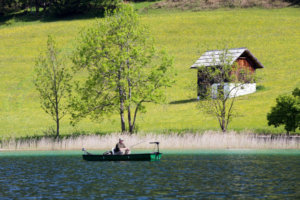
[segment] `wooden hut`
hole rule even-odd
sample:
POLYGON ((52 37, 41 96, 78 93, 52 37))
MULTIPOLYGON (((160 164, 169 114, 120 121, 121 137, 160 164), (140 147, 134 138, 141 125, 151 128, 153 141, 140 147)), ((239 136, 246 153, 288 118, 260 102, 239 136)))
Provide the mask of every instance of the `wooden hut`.
MULTIPOLYGON (((246 48, 232 48, 234 49, 222 50, 215 50, 207 51, 189 68, 197 69, 198 73, 198 79, 197 81, 198 89, 197 93, 198 99, 205 97, 207 93, 208 89, 212 88, 213 89, 218 87, 218 82, 212 77, 208 74, 205 68, 210 67, 216 67, 222 65, 224 62, 224 60, 233 67, 235 66, 235 71, 239 71, 242 69, 250 73, 255 73, 256 69, 261 68, 265 68, 252 53, 246 48)), ((248 82, 250 83, 245 84, 237 91, 236 96, 238 96, 252 93, 256 91, 256 83, 252 83, 248 82)), ((229 82, 224 89, 229 91, 232 86, 229 82)))

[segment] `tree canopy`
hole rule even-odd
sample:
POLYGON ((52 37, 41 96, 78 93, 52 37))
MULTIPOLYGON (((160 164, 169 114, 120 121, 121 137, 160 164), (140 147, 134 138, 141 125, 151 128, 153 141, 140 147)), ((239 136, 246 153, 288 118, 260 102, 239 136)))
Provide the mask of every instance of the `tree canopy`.
POLYGON ((73 98, 73 106, 74 110, 73 115, 73 119, 79 119, 88 115, 95 119, 111 113, 119 112, 121 121, 121 128, 122 132, 127 131, 133 133, 135 126, 138 112, 146 112, 144 102, 152 102, 156 103, 163 102, 165 98, 165 87, 170 87, 173 82, 174 73, 172 65, 172 59, 164 52, 158 52, 154 46, 152 39, 147 28, 139 23, 138 15, 130 5, 123 4, 110 14, 109 12, 104 20, 99 20, 90 28, 82 34, 81 39, 73 60, 75 66, 74 71, 86 70, 88 75, 85 81, 76 83, 77 98, 73 98), (128 122, 127 129, 125 123, 126 113, 128 122))
POLYGON ((299 88, 295 88, 292 93, 292 95, 282 95, 276 98, 276 104, 273 108, 272 106, 270 113, 267 114, 268 126, 274 125, 276 127, 283 125, 288 135, 290 131, 294 131, 298 128, 300 127, 300 90, 299 88))
POLYGON ((104 12, 104 9, 108 8, 109 9, 116 7, 122 0, 0 0, 0 15, 5 15, 23 10, 27 12, 29 11, 37 13, 42 12, 45 14, 50 15, 59 16, 57 17, 85 13, 91 11, 104 12))

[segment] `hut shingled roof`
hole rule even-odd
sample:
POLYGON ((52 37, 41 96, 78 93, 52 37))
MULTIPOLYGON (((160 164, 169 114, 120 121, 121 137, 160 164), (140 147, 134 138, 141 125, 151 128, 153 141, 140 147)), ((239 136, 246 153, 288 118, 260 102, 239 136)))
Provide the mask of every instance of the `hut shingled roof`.
POLYGON ((224 60, 223 55, 227 57, 224 59, 228 59, 229 64, 231 65, 241 56, 249 58, 254 64, 253 68, 264 68, 264 67, 252 53, 246 48, 234 48, 232 49, 228 49, 226 53, 225 50, 213 50, 207 51, 189 68, 209 67, 220 65, 222 64, 222 60, 224 60))

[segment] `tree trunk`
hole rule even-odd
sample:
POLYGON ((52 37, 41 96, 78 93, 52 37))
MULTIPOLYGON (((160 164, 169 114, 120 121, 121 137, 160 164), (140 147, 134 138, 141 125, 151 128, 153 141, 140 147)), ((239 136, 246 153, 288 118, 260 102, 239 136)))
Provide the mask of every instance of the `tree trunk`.
MULTIPOLYGON (((126 131, 125 123, 124 114, 124 100, 121 95, 120 100, 120 112, 121 126, 121 131, 124 132, 126 131)), ((123 94, 121 91, 120 94, 123 94)))
POLYGON ((128 109, 128 119, 129 133, 132 134, 133 134, 133 126, 131 120, 131 110, 129 105, 127 109, 128 109))
MULTIPOLYGON (((226 103, 224 99, 224 94, 222 95, 222 99, 223 103, 222 101, 223 106, 222 113, 222 126, 221 129, 222 127, 222 132, 225 133, 226 131, 226 103)), ((224 91, 224 86, 222 87, 223 89, 224 91)))
POLYGON ((55 138, 58 138, 59 136, 59 128, 60 130, 59 118, 57 118, 56 121, 56 126, 57 126, 56 130, 56 134, 55 138))
POLYGON ((55 104, 56 124, 57 128, 56 130, 56 134, 55 138, 58 138, 59 136, 59 108, 58 91, 57 84, 56 73, 56 69, 54 64, 56 60, 55 55, 55 53, 53 48, 54 48, 52 45, 51 50, 51 60, 53 63, 52 62, 53 76, 54 93, 55 97, 55 104))
POLYGON ((135 109, 134 116, 133 117, 133 121, 131 126, 132 134, 135 128, 135 124, 137 115, 139 108, 143 101, 140 101, 137 105, 135 109))
POLYGON ((120 82, 119 84, 119 88, 120 104, 120 112, 121 128, 121 132, 125 132, 126 130, 125 124, 124 113, 124 104, 123 93, 122 89, 120 85, 120 82))
POLYGON ((131 110, 130 105, 131 107, 130 103, 131 105, 131 84, 129 78, 128 80, 128 88, 129 86, 128 96, 129 104, 127 108, 128 114, 128 119, 129 133, 132 134, 133 134, 133 125, 131 119, 131 110))
POLYGON ((39 0, 35 0, 35 3, 36 13, 39 13, 39 9, 40 5, 39 4, 39 0))
POLYGON ((46 10, 47 6, 45 1, 42 3, 43 13, 46 13, 46 10))
MULTIPOLYGON (((56 134, 55 138, 58 138, 59 136, 59 121, 60 123, 59 114, 59 106, 57 92, 56 87, 55 88, 55 105, 56 121, 57 130, 56 128, 56 134)), ((54 77, 54 82, 56 86, 56 84, 56 77, 54 77)))
MULTIPOLYGON (((127 58, 126 63, 128 71, 127 79, 128 89, 128 97, 127 101, 129 102, 127 109, 128 115, 128 121, 129 133, 132 134, 133 134, 134 126, 132 123, 131 116, 131 90, 130 69, 129 61, 127 58)), ((128 50, 127 48, 127 52, 128 54, 128 50)))
POLYGON ((129 128, 129 132, 132 136, 134 130, 134 126, 132 125, 130 125, 129 128))
POLYGON ((223 133, 225 133, 226 132, 225 121, 226 120, 222 119, 222 124, 221 128, 223 133))
POLYGON ((120 66, 120 68, 118 72, 118 88, 119 92, 120 104, 120 111, 121 127, 121 131, 124 132, 126 131, 125 123, 124 114, 124 92, 123 90, 120 82, 121 78, 121 67, 123 66, 120 66))

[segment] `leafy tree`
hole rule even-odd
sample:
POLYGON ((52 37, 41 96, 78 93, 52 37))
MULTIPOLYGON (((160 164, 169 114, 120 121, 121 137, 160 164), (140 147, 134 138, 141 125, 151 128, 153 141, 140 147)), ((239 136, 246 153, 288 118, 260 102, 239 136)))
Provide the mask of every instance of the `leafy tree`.
POLYGON ((6 15, 10 13, 18 11, 20 8, 21 3, 17 0, 0 0, 0 16, 2 15, 6 15))
POLYGON ((244 69, 239 67, 235 64, 231 64, 232 59, 228 49, 224 49, 220 54, 213 58, 213 62, 212 66, 207 67, 203 66, 199 69, 200 76, 204 75, 206 80, 208 81, 205 86, 206 88, 205 93, 201 94, 204 100, 199 101, 198 107, 206 113, 212 116, 217 118, 220 127, 223 132, 226 132, 228 125, 234 116, 236 116, 234 112, 234 105, 236 101, 236 97, 239 90, 241 90, 246 83, 250 83, 254 81, 254 74, 244 69))
POLYGON ((53 1, 50 5, 50 12, 58 16, 65 16, 74 14, 83 13, 87 8, 88 4, 87 0, 55 0, 57 1, 53 1))
POLYGON ((110 14, 103 20, 96 22, 93 27, 82 34, 81 42, 74 57, 75 71, 82 69, 87 70, 88 76, 84 82, 77 82, 76 90, 78 93, 78 98, 73 99, 73 106, 74 110, 73 117, 77 120, 88 115, 95 119, 111 113, 118 112, 120 116, 121 126, 122 133, 126 131, 125 115, 127 114, 128 127, 127 129, 131 134, 134 131, 138 112, 146 112, 144 102, 151 102, 158 103, 164 101, 165 97, 164 92, 164 87, 170 87, 173 82, 172 78, 174 74, 172 66, 172 60, 163 52, 157 52, 153 45, 153 41, 146 27, 142 26, 139 22, 138 17, 132 6, 123 4, 110 14))
POLYGON ((60 57, 60 53, 56 47, 55 43, 51 36, 48 36, 47 47, 47 51, 46 55, 41 55, 37 58, 34 70, 35 70, 34 84, 39 93, 42 107, 46 113, 50 115, 56 123, 56 137, 59 137, 60 120, 64 117, 67 112, 68 105, 67 100, 69 96, 71 88, 70 82, 71 78, 71 74, 66 66, 64 59, 60 57))
POLYGON ((300 96, 300 89, 299 88, 295 88, 292 93, 292 94, 295 98, 299 98, 300 96))
MULTIPOLYGON (((0 15, 6 15, 22 10, 26 10, 27 12, 29 8, 32 13, 34 9, 37 14, 39 14, 40 8, 43 8, 43 15, 54 15, 57 17, 86 13, 92 11, 98 13, 103 13, 105 8, 113 9, 123 0, 0 0, 0 15)), ((20 13, 15 14, 19 15, 20 13)))
POLYGON ((49 12, 55 15, 56 16, 65 16, 77 14, 80 14, 92 11, 99 13, 103 13, 105 8, 109 8, 111 9, 115 8, 117 4, 118 4, 123 0, 56 0, 49 3, 49 12))
POLYGON ((300 90, 299 88, 295 88, 291 95, 282 95, 277 98, 276 99, 276 106, 275 106, 271 108, 271 112, 267 114, 268 126, 275 125, 273 126, 277 127, 281 125, 284 125, 285 130, 287 131, 287 135, 289 135, 289 132, 294 131, 298 128, 300 127, 300 90))

